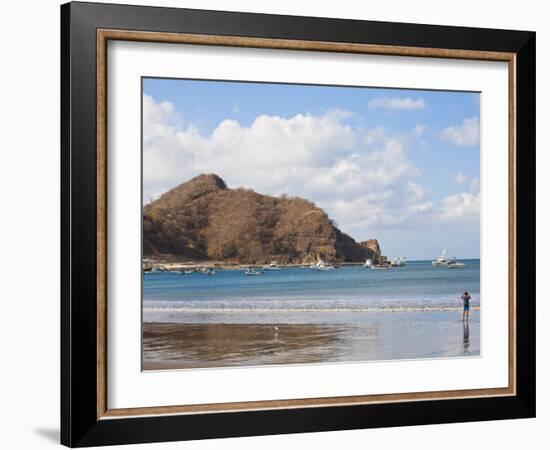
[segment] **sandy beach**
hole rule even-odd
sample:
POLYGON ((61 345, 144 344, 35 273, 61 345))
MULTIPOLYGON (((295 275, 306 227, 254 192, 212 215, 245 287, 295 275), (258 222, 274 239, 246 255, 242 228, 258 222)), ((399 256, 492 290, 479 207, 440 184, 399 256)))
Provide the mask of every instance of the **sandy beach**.
POLYGON ((480 356, 479 309, 470 312, 469 323, 463 323, 461 311, 370 312, 361 314, 360 320, 349 324, 292 324, 276 323, 272 324, 220 323, 143 323, 143 370, 163 370, 212 367, 275 365, 280 364, 304 364, 446 357, 480 356))

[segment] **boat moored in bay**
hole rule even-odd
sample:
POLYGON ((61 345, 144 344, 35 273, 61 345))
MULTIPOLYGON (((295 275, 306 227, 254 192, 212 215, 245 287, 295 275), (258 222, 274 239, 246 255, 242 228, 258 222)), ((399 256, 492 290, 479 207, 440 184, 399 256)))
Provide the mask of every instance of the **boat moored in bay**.
POLYGON ((457 261, 454 257, 446 263, 448 268, 457 269, 463 268, 467 265, 465 263, 457 261))
POLYGON ((446 257, 446 250, 445 248, 437 259, 432 261, 432 265, 435 267, 439 266, 443 266, 446 267, 448 262, 447 258, 446 257))
POLYGON ((319 258, 316 264, 314 264, 310 265, 310 269, 320 271, 325 271, 332 270, 336 267, 330 264, 326 264, 321 258, 319 258))
POLYGON ((271 271, 277 270, 281 270, 281 269, 278 265, 277 261, 273 260, 274 261, 271 261, 269 265, 266 265, 262 267, 262 270, 271 271))
POLYGON ((406 262, 406 258, 401 256, 393 259, 392 259, 391 263, 390 263, 392 267, 400 267, 405 266, 406 262))

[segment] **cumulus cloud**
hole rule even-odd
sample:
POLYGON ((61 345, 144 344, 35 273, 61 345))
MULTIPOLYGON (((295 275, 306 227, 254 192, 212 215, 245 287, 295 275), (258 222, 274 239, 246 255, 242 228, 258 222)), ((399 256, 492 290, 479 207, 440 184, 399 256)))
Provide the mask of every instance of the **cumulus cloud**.
POLYGON ((406 110, 416 110, 425 108, 425 101, 421 98, 414 99, 409 97, 382 97, 380 98, 376 98, 372 100, 368 103, 368 109, 406 110))
POLYGON ((460 193, 446 196, 442 202, 442 207, 439 213, 439 217, 442 221, 455 222, 472 222, 479 221, 480 211, 480 194, 464 193, 460 193))
POLYGON ((209 136, 202 134, 191 125, 178 127, 171 126, 173 119, 166 120, 156 109, 167 109, 160 103, 144 102, 144 118, 153 118, 151 122, 144 121, 144 192, 146 200, 201 172, 217 172, 232 186, 246 186, 271 194, 291 193, 300 184, 311 183, 314 175, 324 174, 343 182, 347 172, 353 172, 356 162, 351 154, 357 143, 357 136, 345 122, 346 114, 339 111, 331 112, 321 116, 304 115, 300 114, 290 118, 263 115, 259 116, 247 127, 234 120, 224 119, 209 136), (158 117, 162 119, 161 123, 155 122, 158 117))
POLYGON ((451 126, 444 129, 441 136, 443 140, 458 146, 473 146, 479 144, 480 134, 479 118, 474 116, 474 117, 464 119, 461 125, 451 126))
POLYGON ((210 133, 202 133, 191 124, 187 123, 169 102, 158 102, 144 94, 143 123, 144 151, 143 158, 144 202, 148 202, 169 189, 201 173, 218 173, 230 187, 244 186, 269 195, 298 195, 314 201, 339 223, 342 229, 360 239, 368 237, 372 227, 393 225, 412 220, 412 216, 425 215, 433 209, 433 203, 428 199, 425 189, 414 180, 420 173, 409 157, 407 147, 412 139, 421 133, 417 127, 405 135, 397 135, 386 129, 361 130, 348 124, 349 111, 333 110, 321 115, 300 114, 290 117, 281 117, 274 115, 259 115, 247 127, 235 120, 225 119, 210 133))

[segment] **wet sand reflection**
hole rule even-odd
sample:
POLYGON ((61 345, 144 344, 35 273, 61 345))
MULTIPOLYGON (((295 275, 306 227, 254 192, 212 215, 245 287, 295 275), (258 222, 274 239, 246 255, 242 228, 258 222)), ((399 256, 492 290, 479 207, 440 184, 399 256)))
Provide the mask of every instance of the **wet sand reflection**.
POLYGON ((469 356, 470 352, 469 353, 470 344, 469 321, 464 321, 463 324, 463 336, 464 354, 469 356))
POLYGON ((216 367, 322 363, 469 356, 480 355, 479 315, 476 311, 469 321, 463 323, 456 313, 421 313, 365 313, 365 317, 357 317, 356 323, 328 324, 307 323, 303 324, 197 323, 143 323, 143 370, 216 367))
POLYGON ((345 326, 327 326, 311 324, 298 325, 228 324, 154 324, 144 324, 144 369, 179 366, 187 368, 194 367, 226 366, 241 365, 248 362, 255 365, 270 364, 309 363, 321 362, 333 359, 342 345, 343 334, 349 329, 345 326))

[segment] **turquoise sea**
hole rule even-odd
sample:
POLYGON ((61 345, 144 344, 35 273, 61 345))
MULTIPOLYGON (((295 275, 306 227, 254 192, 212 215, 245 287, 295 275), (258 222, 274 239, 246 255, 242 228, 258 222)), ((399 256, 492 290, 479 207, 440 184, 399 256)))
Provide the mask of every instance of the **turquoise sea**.
POLYGON ((480 260, 463 260, 467 265, 462 269, 433 267, 430 261, 411 261, 406 266, 387 270, 369 270, 356 265, 320 272, 305 268, 284 268, 274 271, 266 271, 260 276, 246 276, 243 270, 219 270, 217 275, 164 273, 143 274, 143 366, 145 370, 238 366, 253 366, 269 364, 320 363, 404 359, 476 356, 480 355, 480 287, 480 260), (470 292, 472 310, 468 321, 463 321, 461 296, 464 291, 470 292))
POLYGON ((480 260, 463 260, 467 265, 461 269, 451 269, 444 267, 433 267, 430 261, 411 261, 406 266, 384 270, 371 270, 356 266, 346 266, 330 271, 315 271, 308 268, 284 268, 273 271, 265 271, 263 276, 246 276, 242 270, 218 270, 216 275, 209 276, 205 274, 151 273, 143 276, 143 316, 145 322, 224 323, 339 323, 353 320, 353 313, 381 311, 442 311, 462 308, 460 297, 465 290, 472 296, 471 306, 480 306, 480 260))

